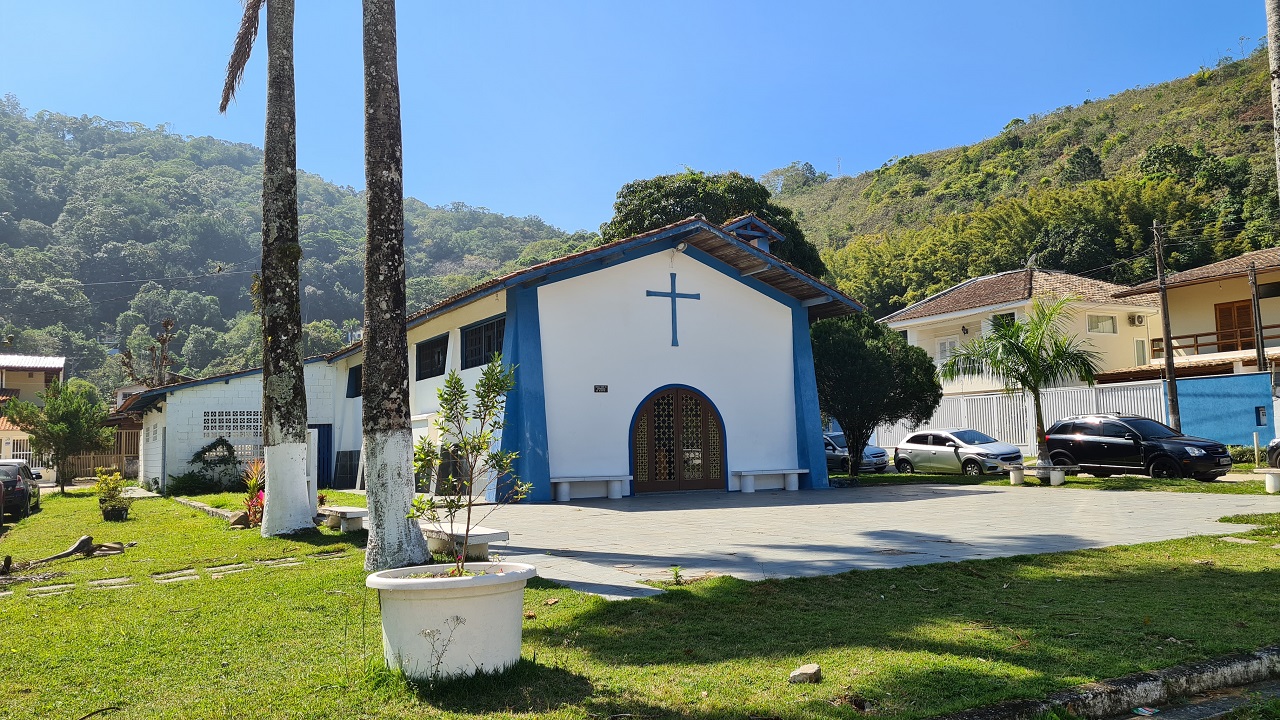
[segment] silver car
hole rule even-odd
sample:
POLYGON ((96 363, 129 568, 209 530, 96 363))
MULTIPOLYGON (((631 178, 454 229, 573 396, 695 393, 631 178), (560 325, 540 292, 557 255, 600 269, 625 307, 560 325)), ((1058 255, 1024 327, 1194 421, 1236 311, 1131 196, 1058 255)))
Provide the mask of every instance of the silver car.
POLYGON ((913 433, 894 449, 895 468, 902 473, 920 472, 927 473, 959 473, 974 476, 990 473, 1007 473, 1009 465, 1021 463, 1023 458, 1021 451, 1016 446, 998 441, 976 430, 955 428, 930 430, 913 433))

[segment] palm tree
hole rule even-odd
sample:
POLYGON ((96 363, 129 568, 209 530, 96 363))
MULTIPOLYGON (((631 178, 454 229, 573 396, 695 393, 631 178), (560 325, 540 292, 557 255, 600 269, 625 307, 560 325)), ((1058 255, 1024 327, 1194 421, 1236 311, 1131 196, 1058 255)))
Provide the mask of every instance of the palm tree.
POLYGON ((363 43, 365 86, 365 152, 367 196, 367 242, 365 272, 365 321, 362 401, 363 413, 363 461, 369 481, 367 485, 371 526, 366 547, 365 569, 372 571, 423 563, 429 558, 425 537, 411 515, 415 484, 412 468, 413 444, 409 416, 408 352, 405 331, 406 299, 401 121, 397 61, 395 0, 363 0, 363 43))
POLYGON ((245 0, 244 13, 229 63, 220 109, 224 113, 242 79, 257 35, 261 8, 266 3, 268 56, 266 122, 264 145, 262 259, 257 298, 262 318, 263 348, 263 427, 264 455, 268 472, 261 534, 276 535, 314 528, 316 489, 307 481, 307 405, 302 358, 302 323, 299 292, 299 261, 301 257, 296 172, 296 127, 293 52, 294 0, 245 0))
POLYGON ((1012 393, 1022 389, 1032 394, 1036 418, 1036 434, 1039 466, 1049 464, 1041 395, 1041 390, 1074 379, 1093 385, 1102 355, 1091 349, 1092 343, 1067 332, 1065 326, 1074 315, 1073 303, 1078 299, 1070 296, 1056 299, 1035 299, 1026 319, 993 323, 990 332, 958 347, 941 367, 939 373, 943 380, 952 380, 963 377, 992 376, 1002 381, 1006 392, 1012 393))

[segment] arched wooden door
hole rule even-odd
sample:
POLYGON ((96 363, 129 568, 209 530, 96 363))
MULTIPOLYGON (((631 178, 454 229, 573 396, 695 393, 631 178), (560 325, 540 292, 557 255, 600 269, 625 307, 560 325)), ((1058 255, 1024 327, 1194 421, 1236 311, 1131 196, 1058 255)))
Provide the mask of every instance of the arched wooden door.
POLYGON ((682 388, 671 388, 652 395, 641 407, 637 415, 632 438, 635 493, 726 488, 724 442, 719 415, 710 401, 695 391, 682 388))

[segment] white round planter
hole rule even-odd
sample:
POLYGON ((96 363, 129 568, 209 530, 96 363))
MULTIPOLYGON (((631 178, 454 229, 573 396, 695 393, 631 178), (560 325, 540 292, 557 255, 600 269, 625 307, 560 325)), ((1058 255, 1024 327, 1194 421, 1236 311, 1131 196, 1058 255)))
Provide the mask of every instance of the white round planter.
POLYGON ((1024 484, 1024 469, 1020 467, 1010 468, 1009 474, 1010 476, 1010 484, 1016 486, 1024 484))
POLYGON ((1053 486, 1060 486, 1065 484, 1066 471, 1055 467, 1049 471, 1050 479, 1050 484, 1053 486))
POLYGON ((523 618, 523 591, 528 579, 536 576, 536 568, 527 564, 472 562, 465 566, 469 571, 482 574, 459 577, 408 577, 414 575, 446 574, 453 564, 416 566, 383 571, 368 575, 366 585, 379 591, 383 632, 384 656, 389 667, 402 670, 408 677, 418 680, 435 680, 502 671, 520 660, 523 618))

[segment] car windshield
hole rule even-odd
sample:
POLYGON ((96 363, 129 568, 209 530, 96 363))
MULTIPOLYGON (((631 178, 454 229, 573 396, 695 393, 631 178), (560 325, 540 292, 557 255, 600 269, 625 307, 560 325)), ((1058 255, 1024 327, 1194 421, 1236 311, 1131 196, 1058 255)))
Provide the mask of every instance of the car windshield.
POLYGON ((1125 418, 1124 421, 1128 426, 1144 438, 1149 439, 1153 439, 1173 437, 1179 436, 1181 433, 1168 426, 1153 420, 1144 418, 1135 419, 1125 418))
POLYGON ((837 433, 829 436, 832 441, 838 448, 847 449, 847 444, 843 433, 837 433))
POLYGON ((967 445, 978 445, 998 442, 995 439, 980 432, 973 430, 960 430, 949 433, 960 442, 967 445))

